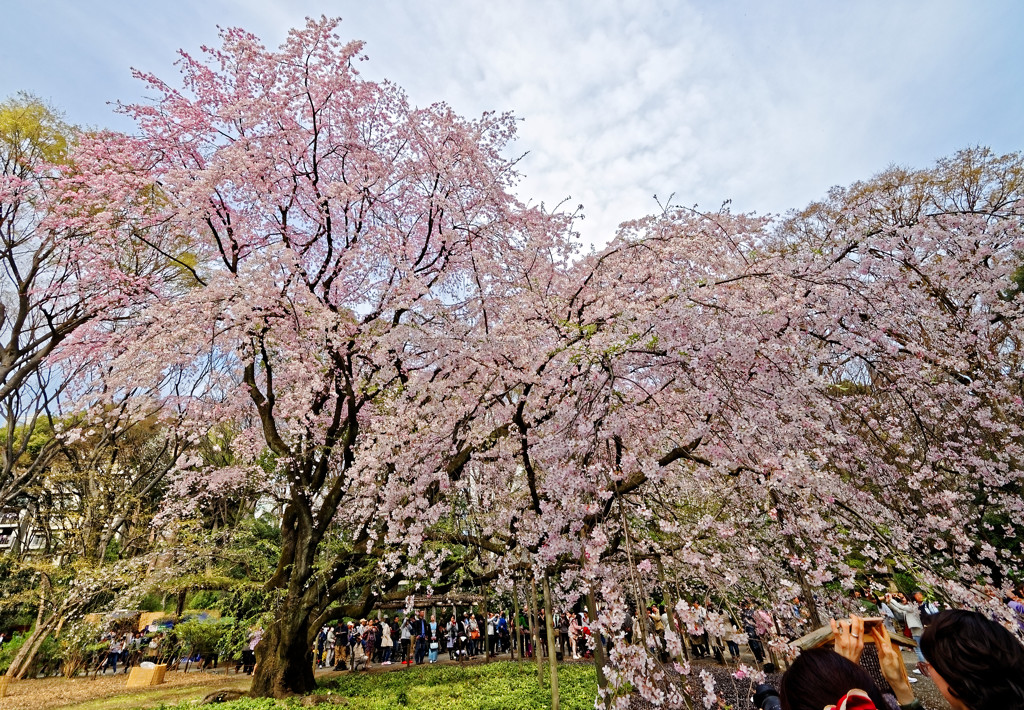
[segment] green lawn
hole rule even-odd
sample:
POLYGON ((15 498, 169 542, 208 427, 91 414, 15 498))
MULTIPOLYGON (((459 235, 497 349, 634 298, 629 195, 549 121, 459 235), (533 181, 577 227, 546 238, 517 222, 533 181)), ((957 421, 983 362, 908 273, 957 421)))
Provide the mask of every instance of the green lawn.
MULTIPOLYGON (((545 682, 544 688, 538 687, 536 665, 509 662, 465 666, 420 666, 391 672, 346 674, 325 681, 317 692, 340 696, 345 699, 344 707, 354 710, 534 710, 550 707, 550 692, 545 682)), ((591 664, 568 664, 559 667, 561 710, 591 710, 597 689, 594 668, 591 664)), ((296 700, 279 702, 249 699, 213 706, 225 710, 268 710, 298 706, 296 700)), ((182 709, 193 707, 186 702, 174 707, 182 709)))
MULTIPOLYGON (((398 672, 373 675, 347 675, 335 679, 327 690, 348 698, 350 708, 361 710, 382 710, 400 707, 428 710, 532 710, 550 706, 550 692, 546 684, 543 688, 538 687, 536 665, 532 663, 497 662, 488 664, 463 667, 455 666, 421 666, 398 672)), ((597 688, 594 667, 589 664, 568 664, 559 667, 560 706, 565 710, 592 710, 597 688)))

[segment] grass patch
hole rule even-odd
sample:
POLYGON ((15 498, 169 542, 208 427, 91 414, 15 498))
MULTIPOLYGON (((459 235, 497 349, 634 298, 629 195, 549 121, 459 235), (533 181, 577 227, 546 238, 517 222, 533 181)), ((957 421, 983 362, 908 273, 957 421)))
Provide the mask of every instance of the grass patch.
MULTIPOLYGON (((394 708, 409 708, 415 710, 532 710, 550 707, 550 691, 547 685, 538 687, 536 665, 510 662, 497 662, 489 664, 466 666, 423 666, 382 674, 354 674, 342 676, 324 684, 320 692, 331 692, 346 697, 352 710, 390 710, 394 708)), ((568 664, 559 667, 560 706, 565 710, 592 710, 597 689, 594 667, 589 664, 568 664)))
MULTIPOLYGON (((538 686, 536 665, 511 662, 496 662, 487 664, 463 666, 420 666, 390 672, 345 674, 322 682, 317 694, 334 694, 346 699, 345 710, 537 710, 550 707, 550 691, 546 681, 543 687, 538 686)), ((560 706, 562 710, 592 710, 597 687, 594 667, 590 664, 567 664, 559 667, 560 706)), ((273 710, 301 707, 301 700, 295 698, 284 701, 261 699, 244 699, 214 706, 220 710, 273 710)), ((193 707, 190 703, 180 703, 173 710, 184 710, 193 707)), ((113 708, 92 707, 88 710, 113 710, 113 708)))

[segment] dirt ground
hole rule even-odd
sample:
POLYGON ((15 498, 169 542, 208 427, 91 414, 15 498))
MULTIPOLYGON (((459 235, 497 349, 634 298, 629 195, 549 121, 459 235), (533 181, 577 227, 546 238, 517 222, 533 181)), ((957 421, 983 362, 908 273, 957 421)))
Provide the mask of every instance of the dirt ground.
POLYGON ((84 678, 43 678, 18 681, 8 688, 8 696, 0 699, 0 710, 56 710, 60 708, 74 708, 78 710, 127 710, 131 708, 147 708, 201 697, 216 689, 229 688, 246 691, 252 680, 246 675, 200 672, 172 672, 167 674, 165 683, 150 689, 125 689, 127 675, 121 674, 84 678))

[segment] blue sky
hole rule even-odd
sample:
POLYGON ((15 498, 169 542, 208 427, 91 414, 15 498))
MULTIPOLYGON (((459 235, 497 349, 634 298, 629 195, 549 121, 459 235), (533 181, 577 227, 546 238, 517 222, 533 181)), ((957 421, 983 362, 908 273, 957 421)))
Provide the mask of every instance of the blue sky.
POLYGON ((656 210, 653 194, 713 210, 729 198, 736 210, 766 213, 802 206, 835 185, 870 176, 892 163, 923 166, 964 146, 982 144, 1003 152, 1024 149, 1024 2, 808 2, 510 1, 190 0, 166 1, 13 0, 4 12, 7 29, 0 47, 0 97, 26 89, 62 108, 72 122, 130 130, 124 119, 113 114, 106 102, 140 100, 143 88, 130 75, 131 66, 173 79, 175 52, 217 42, 217 25, 245 27, 274 47, 308 15, 342 16, 341 36, 365 40, 370 62, 360 67, 370 78, 388 78, 403 86, 416 104, 445 100, 467 116, 487 110, 513 110, 522 120, 518 150, 528 151, 521 197, 553 204, 567 197, 586 208, 581 231, 588 242, 602 244, 619 223, 656 210))

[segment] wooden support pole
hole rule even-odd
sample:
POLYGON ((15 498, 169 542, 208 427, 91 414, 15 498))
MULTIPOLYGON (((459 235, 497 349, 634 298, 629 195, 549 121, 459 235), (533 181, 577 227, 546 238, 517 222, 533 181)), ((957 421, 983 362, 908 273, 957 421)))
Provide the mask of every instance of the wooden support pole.
POLYGON ((557 659, 555 651, 555 639, 553 623, 552 602, 551 598, 549 576, 545 573, 543 580, 543 593, 545 605, 545 619, 546 635, 548 643, 548 655, 550 674, 551 706, 551 710, 559 710, 559 701, 558 678, 557 659))
POLYGON ((535 577, 531 576, 530 581, 531 593, 530 597, 531 605, 531 631, 534 657, 537 663, 539 687, 543 687, 543 668, 539 642, 538 623, 538 602, 535 577))
POLYGON ((514 618, 513 621, 515 633, 514 643, 515 645, 515 652, 512 654, 514 659, 518 653, 518 659, 521 663, 525 657, 525 648, 523 644, 522 629, 521 629, 519 608, 518 591, 517 587, 513 585, 512 593, 514 618))
MULTIPOLYGON (((605 658, 605 648, 600 635, 593 631, 593 626, 597 619, 597 608, 593 589, 593 585, 591 585, 586 596, 588 612, 592 627, 591 637, 594 642, 594 662, 596 670, 598 685, 600 690, 606 690, 608 683, 604 668, 606 663, 605 658)), ((606 698, 606 707, 609 702, 606 698)))

